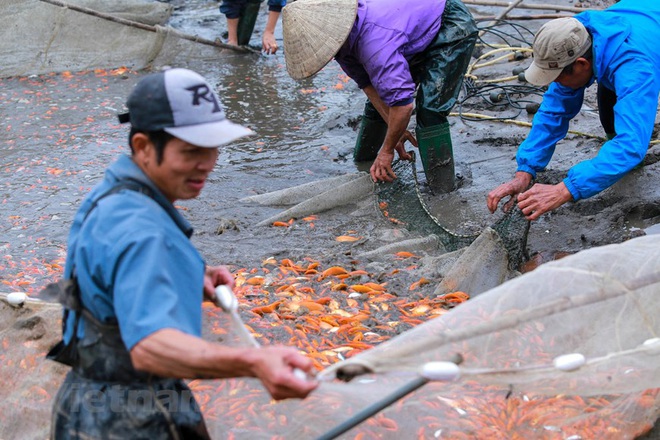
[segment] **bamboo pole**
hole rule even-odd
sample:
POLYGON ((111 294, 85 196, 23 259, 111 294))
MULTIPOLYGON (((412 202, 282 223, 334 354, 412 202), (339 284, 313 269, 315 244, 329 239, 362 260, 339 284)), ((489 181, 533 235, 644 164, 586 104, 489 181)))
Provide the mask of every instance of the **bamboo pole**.
POLYGON ((121 18, 83 7, 66 3, 59 0, 38 0, 40 1, 89 15, 106 20, 120 24, 140 29, 151 32, 158 32, 159 28, 163 29, 167 32, 172 34, 179 38, 203 44, 220 48, 233 50, 238 52, 247 53, 261 53, 246 46, 235 46, 216 41, 209 40, 198 36, 186 34, 167 26, 153 26, 138 22, 121 18))
MULTIPOLYGON (((512 21, 517 20, 541 20, 561 18, 572 17, 574 16, 571 14, 563 14, 559 13, 557 14, 548 14, 526 15, 518 15, 514 16, 508 15, 506 19, 512 21)), ((474 16, 476 21, 495 20, 497 16, 474 16)))
MULTIPOLYGON (((515 2, 511 3, 502 11, 496 16, 494 20, 487 25, 487 26, 491 26, 497 24, 498 21, 502 20, 508 13, 509 12, 517 6, 522 3, 523 0, 515 0, 515 2)), ((479 34, 480 36, 484 34, 487 30, 482 30, 479 34)))
MULTIPOLYGON (((537 4, 521 3, 517 6, 522 9, 537 9, 542 10, 563 11, 577 13, 582 12, 586 10, 593 9, 598 9, 596 8, 579 8, 567 6, 563 6, 548 4, 537 4)), ((508 7, 511 3, 493 0, 463 0, 464 5, 465 4, 487 6, 499 6, 508 7)))

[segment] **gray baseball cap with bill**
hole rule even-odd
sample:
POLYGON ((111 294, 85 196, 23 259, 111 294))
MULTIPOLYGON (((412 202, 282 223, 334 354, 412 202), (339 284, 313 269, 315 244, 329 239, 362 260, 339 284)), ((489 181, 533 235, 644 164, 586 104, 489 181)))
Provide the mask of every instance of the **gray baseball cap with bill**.
POLYGON ((181 68, 173 68, 145 76, 137 84, 129 96, 127 103, 128 113, 118 115, 120 123, 130 122, 133 128, 147 132, 162 130, 190 144, 201 147, 215 148, 243 137, 254 134, 252 130, 230 121, 226 117, 218 96, 204 78, 196 72, 181 68))
POLYGON ((538 86, 545 86, 556 80, 564 68, 583 55, 591 45, 591 38, 585 26, 574 17, 560 18, 552 20, 543 25, 537 33, 532 46, 534 59, 532 63, 525 73, 525 81, 538 86))

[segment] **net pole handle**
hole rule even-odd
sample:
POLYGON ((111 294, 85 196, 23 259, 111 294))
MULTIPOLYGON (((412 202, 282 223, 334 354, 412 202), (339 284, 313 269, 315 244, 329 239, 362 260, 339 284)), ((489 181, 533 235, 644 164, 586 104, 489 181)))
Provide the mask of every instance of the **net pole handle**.
POLYGON ((347 420, 318 437, 316 440, 332 440, 356 426, 402 398, 425 385, 429 381, 425 377, 419 376, 399 388, 384 398, 374 403, 357 413, 347 420))

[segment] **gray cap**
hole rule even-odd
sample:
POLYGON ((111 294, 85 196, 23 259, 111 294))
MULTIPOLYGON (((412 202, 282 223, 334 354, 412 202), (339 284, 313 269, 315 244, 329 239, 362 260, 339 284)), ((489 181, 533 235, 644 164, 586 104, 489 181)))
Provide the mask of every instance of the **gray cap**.
POLYGON ((584 54, 591 44, 591 40, 588 31, 581 22, 571 17, 551 20, 542 26, 536 35, 533 44, 533 62, 525 72, 525 80, 533 85, 542 86, 547 85, 556 80, 564 68, 572 63, 584 54))
POLYGON ((148 75, 140 80, 129 96, 127 103, 128 113, 119 115, 120 122, 130 122, 134 128, 148 132, 162 130, 184 141, 196 146, 214 148, 248 135, 255 134, 252 130, 230 121, 226 118, 218 97, 206 80, 200 75, 188 69, 175 68, 148 75))

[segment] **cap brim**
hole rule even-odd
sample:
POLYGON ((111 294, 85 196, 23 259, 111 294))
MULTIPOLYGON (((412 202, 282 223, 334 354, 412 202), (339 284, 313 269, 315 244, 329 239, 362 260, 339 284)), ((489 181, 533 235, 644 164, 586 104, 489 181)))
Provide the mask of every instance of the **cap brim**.
POLYGON ((255 134, 253 131, 245 127, 225 119, 226 120, 188 126, 164 128, 164 131, 190 144, 201 147, 212 148, 221 146, 227 144, 243 137, 255 134))
POLYGON ((538 67, 534 62, 524 71, 525 81, 533 85, 540 86, 546 86, 557 79, 557 78, 562 72, 563 68, 555 69, 542 69, 538 67))

